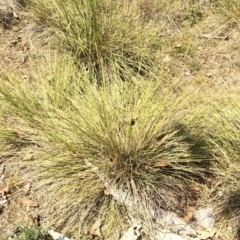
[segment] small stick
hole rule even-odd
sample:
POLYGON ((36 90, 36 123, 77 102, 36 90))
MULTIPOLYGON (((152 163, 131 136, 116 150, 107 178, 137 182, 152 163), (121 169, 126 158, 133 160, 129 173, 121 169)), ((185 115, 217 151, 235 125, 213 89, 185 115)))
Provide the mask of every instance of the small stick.
POLYGON ((229 40, 229 36, 221 37, 217 36, 213 36, 210 34, 203 34, 199 35, 200 38, 213 39, 225 40, 229 40))

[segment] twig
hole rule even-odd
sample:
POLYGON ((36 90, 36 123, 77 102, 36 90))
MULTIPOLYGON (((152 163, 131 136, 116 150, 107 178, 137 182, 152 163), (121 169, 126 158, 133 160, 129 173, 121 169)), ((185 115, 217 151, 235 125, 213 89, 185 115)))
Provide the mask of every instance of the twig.
POLYGON ((229 40, 229 36, 222 37, 216 36, 210 35, 212 34, 200 34, 199 37, 201 38, 212 39, 225 40, 229 40))

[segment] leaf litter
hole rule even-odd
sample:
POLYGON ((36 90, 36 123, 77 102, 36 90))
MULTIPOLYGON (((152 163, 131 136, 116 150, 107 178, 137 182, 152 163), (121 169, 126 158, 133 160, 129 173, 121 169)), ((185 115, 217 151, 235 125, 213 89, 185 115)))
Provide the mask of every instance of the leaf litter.
POLYGON ((37 202, 25 197, 26 198, 22 198, 18 199, 19 203, 24 207, 38 207, 39 206, 37 202))

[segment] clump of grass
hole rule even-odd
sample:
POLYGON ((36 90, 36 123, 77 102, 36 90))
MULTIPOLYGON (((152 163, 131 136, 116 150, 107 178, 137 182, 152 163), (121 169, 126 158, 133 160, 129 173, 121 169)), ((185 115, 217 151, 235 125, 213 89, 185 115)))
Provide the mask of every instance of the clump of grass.
POLYGON ((9 117, 16 115, 26 122, 31 130, 36 130, 42 135, 34 151, 34 162, 31 157, 31 163, 36 166, 37 173, 31 169, 30 176, 38 175, 38 195, 41 206, 49 209, 49 215, 58 228, 73 232, 79 228, 80 232, 87 231, 97 218, 102 219, 104 233, 106 237, 113 233, 120 236, 126 224, 129 211, 133 211, 147 222, 151 218, 150 212, 161 208, 182 213, 187 203, 192 200, 191 189, 192 184, 203 181, 204 175, 209 173, 208 153, 204 149, 204 142, 194 138, 189 130, 199 113, 188 111, 191 98, 183 92, 178 96, 175 92, 175 86, 165 86, 161 84, 161 79, 147 82, 140 78, 132 77, 131 82, 123 82, 117 74, 114 79, 107 79, 107 73, 105 80, 100 87, 97 83, 97 79, 93 82, 88 72, 77 74, 72 62, 64 61, 65 69, 59 63, 50 65, 48 78, 43 73, 30 80, 23 80, 19 77, 2 78, 2 84, 0 88, 1 96, 9 106, 9 117), (127 193, 132 202, 130 210, 128 204, 116 200, 117 196, 111 193, 111 187, 120 192, 127 193), (111 195, 105 195, 104 190, 107 187, 111 195), (94 168, 90 167, 87 162, 91 163, 94 168))
POLYGON ((237 24, 239 27, 240 25, 240 2, 237 0, 217 0, 216 3, 219 9, 222 14, 230 23, 237 24))
POLYGON ((22 226, 18 228, 18 232, 17 236, 9 238, 11 240, 52 240, 52 237, 43 230, 39 229, 35 226, 32 224, 27 225, 29 226, 22 226))
POLYGON ((121 76, 123 80, 127 80, 129 74, 136 74, 145 75, 150 72, 154 65, 153 63, 156 57, 156 52, 162 47, 158 38, 158 31, 155 26, 138 21, 139 17, 133 3, 130 1, 121 2, 117 3, 111 0, 104 1, 100 0, 85 0, 80 3, 76 0, 65 1, 61 0, 53 0, 49 1, 41 0, 33 2, 33 10, 39 17, 39 19, 49 25, 53 30, 58 39, 57 48, 63 51, 71 52, 77 59, 78 64, 82 64, 97 77, 101 79, 103 72, 108 71, 108 74, 117 73, 121 76))
POLYGON ((199 125, 204 124, 202 136, 208 143, 208 147, 213 158, 215 159, 213 169, 216 178, 211 190, 209 199, 208 201, 204 200, 205 204, 209 204, 213 206, 217 222, 216 226, 217 226, 222 236, 227 239, 233 239, 238 236, 240 219, 239 218, 240 207, 238 199, 240 187, 239 183, 240 173, 238 166, 239 164, 240 148, 239 144, 240 134, 240 108, 237 91, 231 88, 225 88, 224 92, 220 91, 216 95, 211 97, 211 102, 206 102, 204 103, 210 107, 205 113, 205 120, 199 125))

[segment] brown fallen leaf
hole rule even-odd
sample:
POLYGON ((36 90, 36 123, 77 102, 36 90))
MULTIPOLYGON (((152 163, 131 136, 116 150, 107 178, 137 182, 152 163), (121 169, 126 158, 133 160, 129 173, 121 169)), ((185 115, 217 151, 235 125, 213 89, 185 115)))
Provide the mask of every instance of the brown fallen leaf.
POLYGON ((38 203, 34 201, 27 198, 21 198, 17 200, 19 201, 19 202, 22 206, 27 207, 38 207, 38 203))
POLYGON ((195 212, 196 210, 196 208, 192 206, 187 206, 186 210, 188 211, 186 212, 195 212))
POLYGON ((108 196, 110 194, 109 190, 105 188, 104 190, 104 194, 108 196))
POLYGON ((189 215, 185 215, 181 218, 186 222, 187 222, 187 223, 191 221, 191 219, 187 216, 189 215))
POLYGON ((192 212, 188 212, 187 215, 189 219, 190 222, 193 218, 194 216, 194 213, 192 212))
POLYGON ((28 135, 20 131, 16 130, 12 132, 18 137, 23 139, 28 137, 28 135))
POLYGON ((100 219, 99 219, 95 221, 90 230, 90 234, 95 236, 99 236, 99 237, 101 236, 101 232, 100 228, 102 224, 102 220, 100 219))
POLYGON ((179 41, 175 43, 175 48, 181 48, 182 47, 182 43, 183 42, 179 41))
POLYGON ((187 206, 186 211, 187 212, 182 218, 185 220, 183 221, 189 222, 193 219, 194 215, 194 213, 196 210, 196 208, 192 206, 187 206))
POLYGON ((8 186, 4 186, 6 187, 3 187, 0 191, 2 194, 5 194, 10 192, 10 190, 8 186))
POLYGON ((161 162, 157 163, 153 166, 156 168, 162 168, 172 165, 170 163, 166 162, 161 162))

